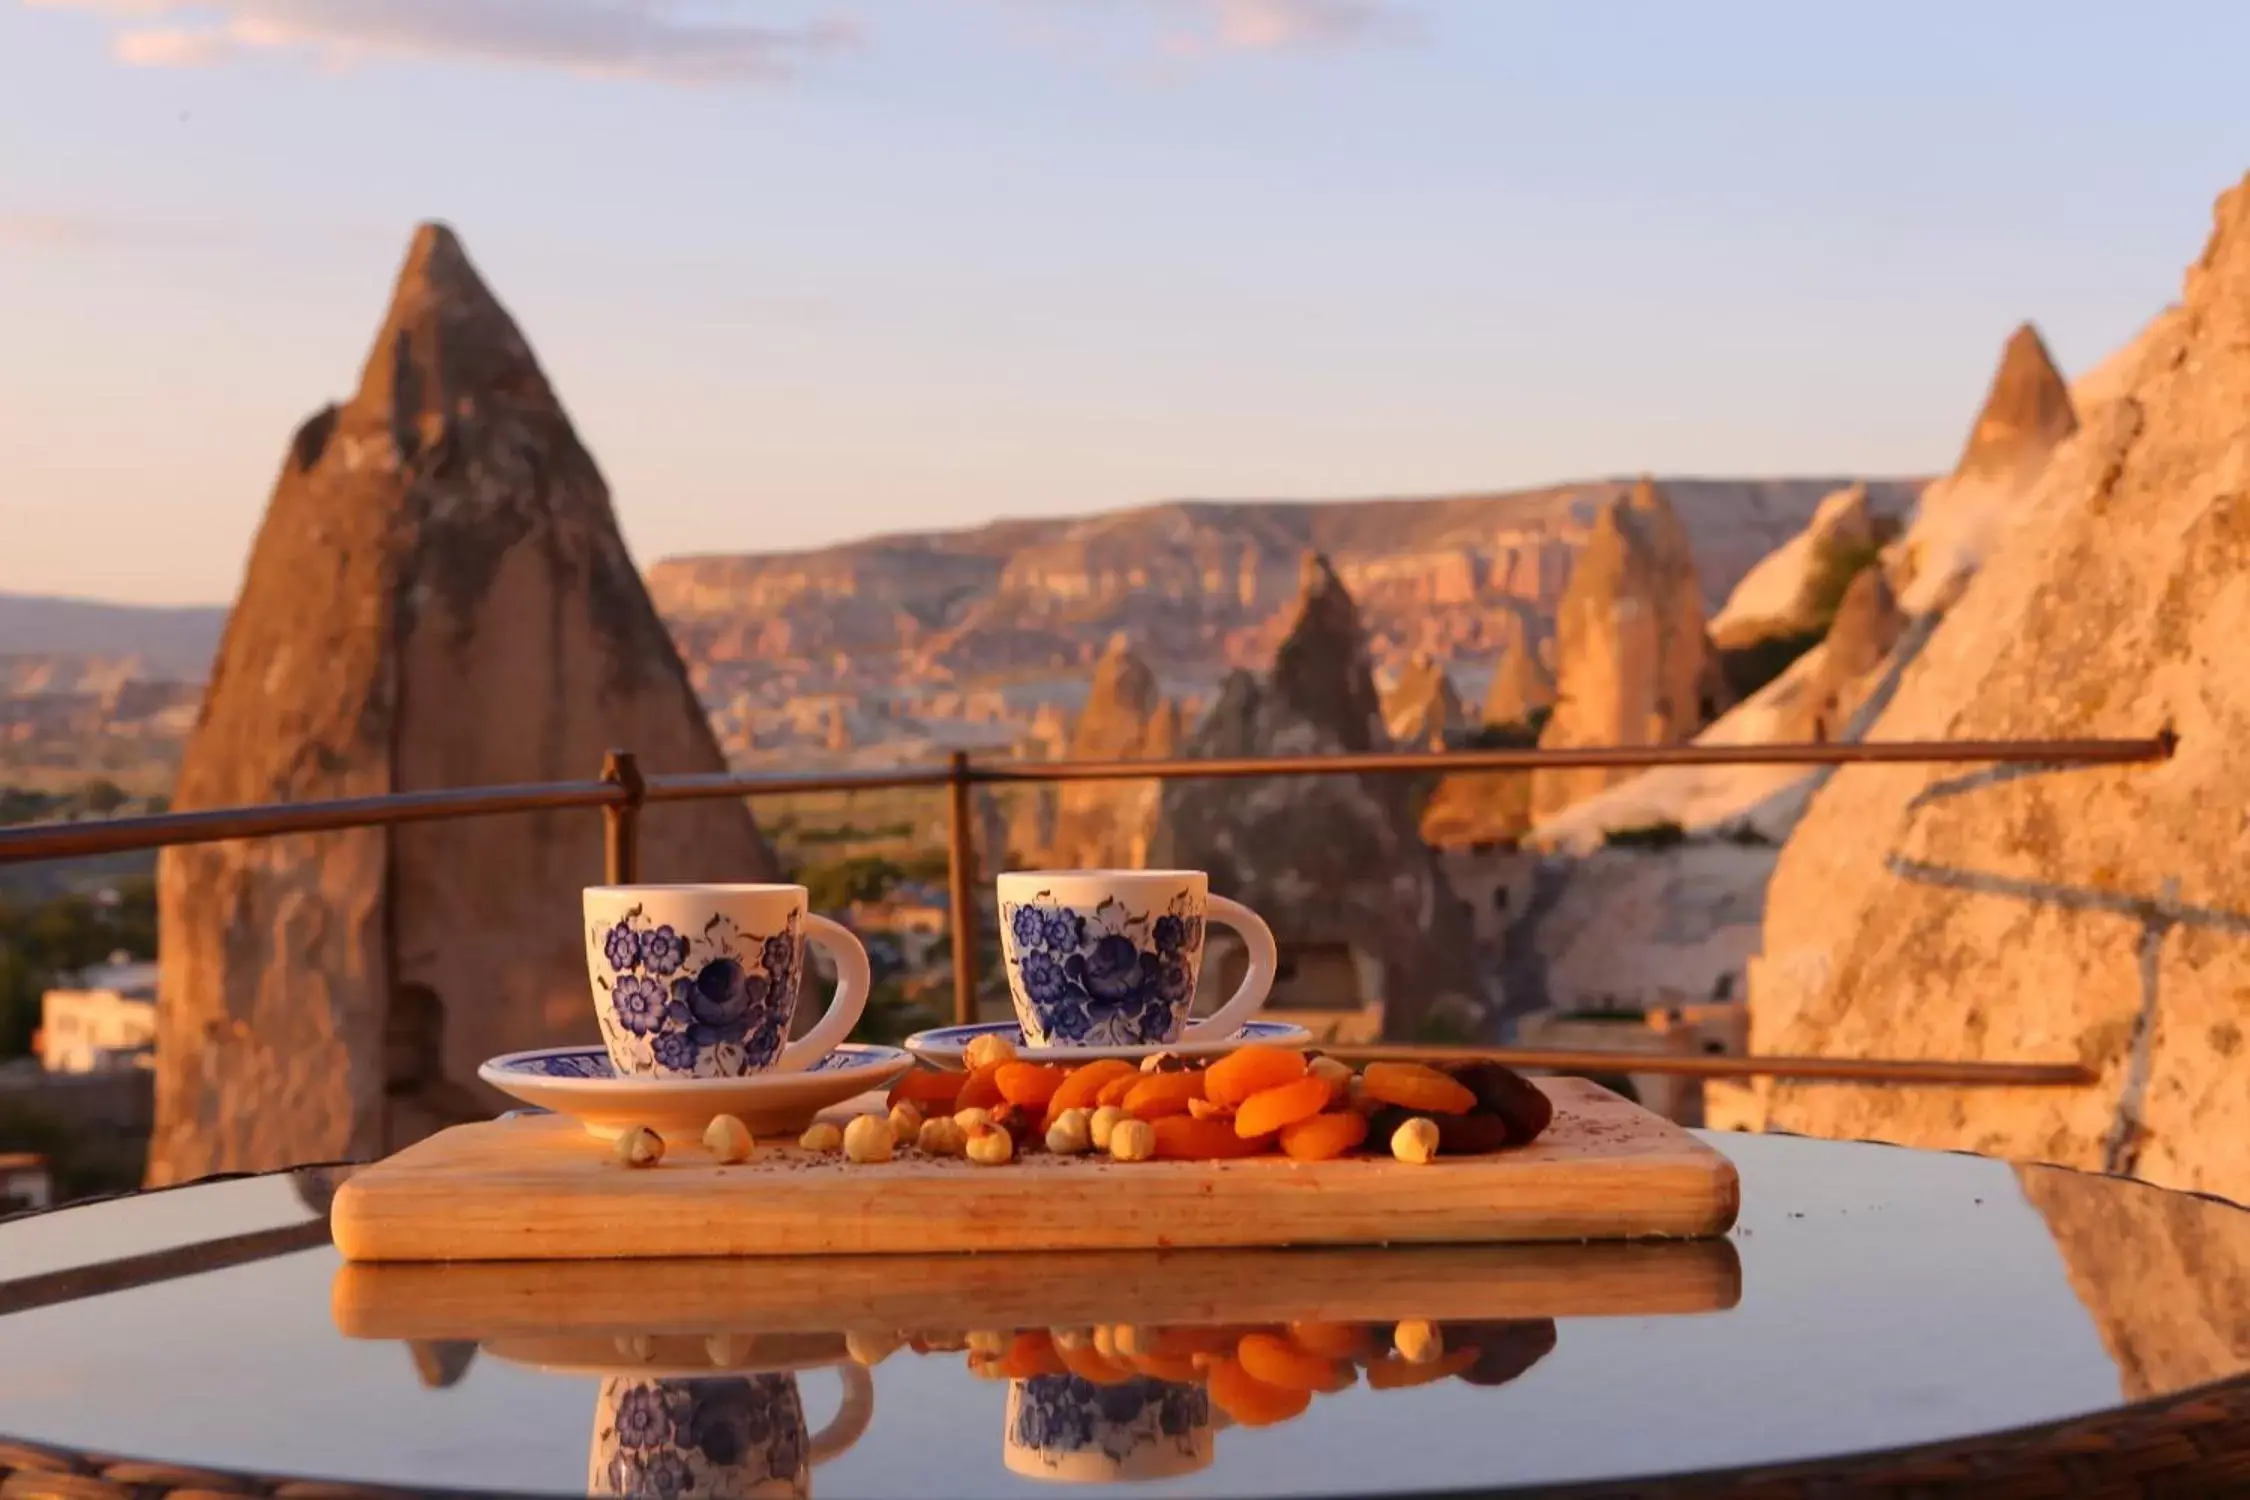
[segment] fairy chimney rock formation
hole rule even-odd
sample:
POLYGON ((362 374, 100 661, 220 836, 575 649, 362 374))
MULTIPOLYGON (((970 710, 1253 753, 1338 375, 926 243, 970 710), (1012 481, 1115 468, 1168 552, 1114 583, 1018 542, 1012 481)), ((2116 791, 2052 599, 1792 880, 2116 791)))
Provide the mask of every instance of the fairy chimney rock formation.
POLYGON ((1843 1138, 1869 1137, 2116 1171, 2236 1199, 2250 1198, 2250 866, 2241 856, 2250 798, 2239 749, 2250 737, 2250 682, 2239 662, 2250 618, 2250 178, 2221 197, 2208 249, 2188 274, 2180 311, 2154 323, 2116 397, 2047 461, 2016 525, 1907 668, 1868 738, 1961 740, 2179 735, 2176 754, 2160 763, 1969 774, 1956 766, 1855 766, 1830 779, 1781 853, 1750 986, 1754 1053, 2080 1061, 2098 1074, 2088 1088, 1942 1090, 1772 1084, 1751 1124, 1843 1138))
MULTIPOLYGON (((1148 859, 1155 866, 1206 869, 1214 891, 1244 901, 1268 919, 1285 951, 1326 955, 1349 949, 1349 968, 1368 977, 1360 998, 1382 1003, 1385 1034, 1411 1038, 1429 1018, 1474 1029, 1493 1000, 1475 964, 1468 914, 1417 831, 1406 781, 1399 777, 1313 776, 1241 781, 1179 780, 1165 785, 1148 859)), ((1268 675, 1233 672, 1183 750, 1190 757, 1295 756, 1388 749, 1368 654, 1351 598, 1322 557, 1307 559, 1295 619, 1268 675)))
POLYGON ((1886 565, 1903 607, 1912 615, 1943 612, 2001 540, 2051 455, 2078 430, 2078 417, 2069 390, 2035 328, 2025 323, 2008 339, 1984 403, 1954 471, 1924 490, 1907 533, 1886 554, 1886 565))
POLYGON ((1505 617, 1507 628, 1502 633, 1501 650, 1488 686, 1481 714, 1486 727, 1529 726, 1537 715, 1550 710, 1556 701, 1556 683, 1542 653, 1521 616, 1512 613, 1505 617))
MULTIPOLYGON (((610 746, 632 748, 646 773, 723 771, 725 764, 676 651, 623 545, 605 486, 523 337, 443 226, 417 232, 355 395, 309 419, 289 444, 178 778, 179 810, 593 777, 610 746)), ((160 859, 161 993, 152 1182, 379 1154, 503 1102, 474 1081, 478 1064, 501 1051, 596 1037, 580 934, 580 889, 603 879, 601 819, 576 809, 177 848, 160 859)), ((771 879, 774 861, 741 803, 650 808, 641 821, 644 879, 771 879)))
POLYGON ((1466 712, 1442 665, 1427 652, 1416 652, 1383 703, 1388 735, 1396 746, 1405 749, 1442 750, 1465 726, 1466 712))
MULTIPOLYGON (((1644 477, 1627 497, 1604 504, 1575 565, 1556 618, 1559 698, 1539 740, 1543 748, 1662 745, 1689 740, 1718 707, 1715 660, 1707 639, 1701 591, 1686 531, 1660 490, 1644 477)), ((1535 776, 1532 797, 1535 814, 1542 819, 1633 774, 1630 770, 1586 768, 1542 771, 1535 776)))
POLYGON ((1835 571, 1873 554, 1878 536, 1865 484, 1853 484, 1824 498, 1807 527, 1757 563, 1742 579, 1711 623, 1710 636, 1719 649, 1737 649, 1771 637, 1801 636, 1826 626, 1825 611, 1835 608, 1838 598, 1833 592, 1835 571))
MULTIPOLYGON (((1177 752, 1180 735, 1177 708, 1163 696, 1157 677, 1121 633, 1111 637, 1097 663, 1088 696, 1067 746, 1068 759, 1094 761, 1166 758, 1177 752)), ((1066 868, 1135 868, 1144 864, 1155 815, 1158 788, 1155 782, 1066 783, 1058 791, 1049 863, 1066 868)))

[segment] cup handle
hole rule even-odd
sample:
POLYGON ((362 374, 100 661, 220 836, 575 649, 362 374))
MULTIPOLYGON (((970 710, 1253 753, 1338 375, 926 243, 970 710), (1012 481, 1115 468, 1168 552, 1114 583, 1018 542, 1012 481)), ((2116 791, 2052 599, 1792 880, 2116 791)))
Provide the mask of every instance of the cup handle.
POLYGON ((829 954, 838 972, 837 988, 823 1019, 805 1036, 787 1045, 775 1062, 772 1071, 784 1073, 802 1071, 842 1043, 861 1018, 872 983, 869 962, 864 946, 847 928, 828 918, 809 912, 803 918, 805 939, 829 954))
POLYGON ((845 1452, 857 1442, 871 1423, 874 1400, 873 1384, 868 1368, 854 1362, 835 1365, 843 1386, 842 1400, 836 1416, 807 1442, 810 1463, 818 1465, 845 1452))
POLYGON ((1216 1013, 1186 1028, 1181 1040, 1196 1042, 1228 1038, 1238 1031, 1266 1002, 1276 973, 1278 949, 1268 924, 1253 911, 1233 900, 1214 895, 1206 899, 1206 921, 1216 921, 1235 930, 1245 942, 1249 953, 1248 969, 1241 987, 1216 1013))

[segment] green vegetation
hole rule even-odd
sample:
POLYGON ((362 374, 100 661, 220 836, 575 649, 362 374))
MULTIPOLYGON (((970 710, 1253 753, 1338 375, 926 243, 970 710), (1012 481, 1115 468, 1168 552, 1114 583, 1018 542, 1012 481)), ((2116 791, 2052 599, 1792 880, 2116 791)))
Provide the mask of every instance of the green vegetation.
POLYGON ((1746 646, 1722 650, 1720 654, 1720 669, 1730 693, 1736 702, 1745 700, 1775 680, 1801 657, 1824 639, 1827 632, 1825 626, 1819 630, 1795 634, 1764 637, 1746 646))
POLYGON ((926 985, 918 987, 907 976, 894 976, 875 983, 864 1012, 847 1039, 852 1042, 895 1046, 916 1032, 945 1024, 947 1019, 940 1011, 941 996, 926 985))
POLYGON ((1668 848, 1683 842, 1686 836, 1683 827, 1677 821, 1663 820, 1647 824, 1605 829, 1603 835, 1605 847, 1648 849, 1668 848))
POLYGON ((71 820, 86 817, 106 817, 125 809, 132 799, 129 793, 112 781, 95 777, 70 792, 50 792, 22 786, 0 784, 0 826, 71 820))
POLYGON ((1823 637, 1832 625, 1845 593, 1860 573, 1879 564, 1881 542, 1871 542, 1860 545, 1822 547, 1813 560, 1805 587, 1817 633, 1823 637))
POLYGON ((80 892, 33 903, 17 903, 0 896, 0 1059, 27 1054, 39 1022, 41 995, 74 971, 107 961, 113 952, 123 951, 136 959, 152 959, 156 950, 156 900, 154 879, 143 876, 120 883, 114 905, 80 892))

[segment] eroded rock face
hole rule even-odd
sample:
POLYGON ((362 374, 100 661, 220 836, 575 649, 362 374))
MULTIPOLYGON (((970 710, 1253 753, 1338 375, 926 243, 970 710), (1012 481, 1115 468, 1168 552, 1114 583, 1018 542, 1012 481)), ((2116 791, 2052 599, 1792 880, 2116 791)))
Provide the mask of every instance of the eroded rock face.
MULTIPOLYGON (((1605 504, 1578 559, 1557 616, 1559 700, 1540 738, 1541 747, 1668 745, 1687 740, 1721 708, 1715 661, 1705 633, 1703 598, 1686 532, 1660 490, 1644 478, 1624 500, 1605 504)), ((1533 780, 1534 815, 1544 818, 1633 774, 1601 767, 1542 771, 1533 780)))
POLYGON ((2250 915, 2250 862, 2243 858, 2250 794, 2239 756, 2250 730, 2250 680, 2239 667, 2250 614, 2250 182, 2222 197, 2210 246, 2188 275, 2182 307, 2145 335, 2121 393, 2052 457, 2005 538, 1906 670, 1871 738, 1959 739, 2180 734, 2177 755, 2157 765, 2000 772, 1948 767, 1867 766, 1841 772, 1824 787, 1784 851, 1770 892, 1762 957, 1752 971, 1753 1051, 1864 1056, 2083 1060, 2100 1081, 2080 1090, 1927 1090, 1797 1086, 1765 1089, 1766 1120, 1788 1130, 1953 1147, 2132 1172, 2166 1184, 2250 1197, 2250 915))
MULTIPOLYGON (((1132 650, 1125 635, 1113 635, 1096 667, 1088 698, 1069 741, 1067 759, 1093 761, 1167 758, 1177 752, 1181 732, 1177 706, 1163 696, 1155 673, 1132 650)), ((1062 784, 1056 795, 1055 829, 1048 863, 1058 868, 1139 868, 1146 864, 1160 784, 1152 782, 1062 784)))
POLYGON ((1465 731, 1466 714, 1461 701, 1442 665, 1427 653, 1415 653, 1384 701, 1385 724, 1392 743, 1400 749, 1443 750, 1465 731))
POLYGON ((1736 650, 1765 638, 1799 636, 1828 628, 1828 611, 1836 608, 1837 594, 1828 591, 1841 570, 1860 557, 1872 557, 1878 542, 1877 522, 1865 484, 1853 484, 1823 499, 1808 527, 1758 563, 1746 575, 1711 622, 1710 636, 1719 649, 1736 650))
MULTIPOLYGON (((635 750, 646 773, 724 770, 711 730, 620 538, 605 486, 524 340, 444 227, 417 233, 355 396, 307 421, 287 453, 176 785, 179 809, 593 777, 611 745, 635 750)), ((569 811, 170 849, 160 861, 162 1003, 151 1182, 378 1154, 500 1102, 473 1081, 477 1064, 501 1051, 596 1037, 579 929, 579 890, 603 878, 600 815, 569 811)), ((743 806, 725 802, 650 808, 643 820, 644 879, 772 879, 774 861, 743 806)))
MULTIPOLYGON (((1244 901, 1265 916, 1282 944, 1346 944, 1372 962, 1388 1035, 1413 1036, 1432 1015, 1466 1028, 1480 1025, 1493 997, 1475 962, 1467 914, 1418 834, 1404 778, 1323 776, 1242 781, 1174 781, 1165 787, 1148 860, 1155 866, 1206 869, 1214 891, 1244 901)), ((1268 676, 1234 672, 1183 748, 1187 756, 1315 755, 1387 749, 1370 662, 1351 598, 1322 558, 1305 563, 1296 617, 1268 676)))

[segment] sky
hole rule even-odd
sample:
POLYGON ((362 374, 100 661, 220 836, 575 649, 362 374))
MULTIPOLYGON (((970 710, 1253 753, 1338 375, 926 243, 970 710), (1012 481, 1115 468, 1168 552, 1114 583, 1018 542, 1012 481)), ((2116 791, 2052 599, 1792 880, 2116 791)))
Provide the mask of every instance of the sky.
POLYGON ((0 590, 170 603, 229 600, 290 432, 314 408, 351 391, 415 223, 445 219, 525 330, 608 481, 635 557, 805 547, 884 531, 1088 511, 1167 498, 1333 497, 1492 488, 1638 471, 1719 475, 1937 472, 1952 463, 2007 332, 2031 318, 2069 374, 2094 365, 2175 296, 2219 192, 2250 170, 2249 6, 2176 0, 1892 0, 1875 7, 1746 0, 81 0, 0 0, 0 590))

